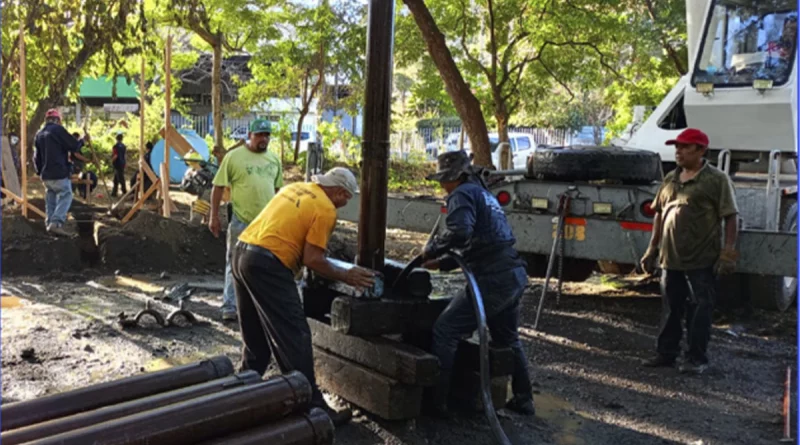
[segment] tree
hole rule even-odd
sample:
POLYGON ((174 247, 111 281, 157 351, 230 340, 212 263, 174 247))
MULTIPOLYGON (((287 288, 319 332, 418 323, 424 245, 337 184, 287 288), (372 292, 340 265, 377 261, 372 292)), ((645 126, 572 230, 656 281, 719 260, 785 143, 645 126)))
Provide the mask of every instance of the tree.
POLYGON ((223 50, 231 52, 241 52, 249 45, 269 36, 272 30, 264 12, 271 5, 267 0, 170 0, 165 9, 160 10, 161 17, 195 33, 212 51, 211 89, 215 144, 214 154, 220 162, 225 153, 223 139, 222 82, 222 68, 223 50))
MULTIPOLYGON (((26 91, 28 102, 35 105, 29 110, 27 133, 32 136, 42 124, 47 110, 66 103, 67 99, 76 97, 82 76, 104 74, 116 80, 118 75, 125 74, 124 67, 127 58, 141 52, 145 24, 143 10, 137 8, 137 3, 126 0, 62 0, 56 8, 47 0, 22 0, 18 3, 3 1, 0 5, 3 11, 2 44, 2 107, 5 112, 4 131, 8 132, 20 127, 19 113, 11 110, 20 110, 19 55, 19 24, 22 19, 25 29, 27 74, 26 91)), ((30 147, 34 138, 29 136, 28 143, 30 147)))

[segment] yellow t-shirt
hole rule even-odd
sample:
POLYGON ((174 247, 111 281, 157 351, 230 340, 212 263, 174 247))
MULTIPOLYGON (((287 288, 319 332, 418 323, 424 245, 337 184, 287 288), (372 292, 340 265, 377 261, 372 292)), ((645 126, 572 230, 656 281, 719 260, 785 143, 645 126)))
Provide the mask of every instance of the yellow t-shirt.
POLYGON ((302 255, 306 242, 325 250, 336 223, 337 215, 335 206, 318 184, 297 182, 282 188, 254 220, 249 225, 239 237, 240 241, 268 249, 288 268, 296 275, 302 267, 302 255))

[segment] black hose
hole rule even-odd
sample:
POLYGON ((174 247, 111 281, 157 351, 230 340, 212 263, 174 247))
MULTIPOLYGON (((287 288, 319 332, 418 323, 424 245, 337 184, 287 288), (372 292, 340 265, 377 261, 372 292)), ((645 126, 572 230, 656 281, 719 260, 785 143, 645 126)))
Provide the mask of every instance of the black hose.
POLYGON ((481 394, 485 414, 494 435, 498 442, 503 445, 512 445, 501 426, 492 402, 490 385, 489 364, 489 353, 486 316, 481 293, 474 275, 467 265, 463 258, 450 250, 448 253, 457 263, 466 277, 476 315, 479 335, 481 394))

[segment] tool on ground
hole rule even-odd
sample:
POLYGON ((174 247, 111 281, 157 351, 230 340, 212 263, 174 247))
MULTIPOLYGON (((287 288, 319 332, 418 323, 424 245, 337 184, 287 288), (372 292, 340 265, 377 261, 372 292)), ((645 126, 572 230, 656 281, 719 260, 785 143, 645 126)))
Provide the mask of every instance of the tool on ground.
POLYGON ((511 443, 501 426, 494 408, 491 395, 491 384, 489 362, 488 330, 486 316, 481 293, 475 277, 472 272, 468 267, 465 260, 459 255, 451 251, 447 253, 454 259, 461 269, 467 280, 469 292, 472 298, 477 320, 479 338, 481 391, 481 395, 484 411, 493 433, 499 444, 506 445, 511 445, 511 443))
POLYGON ((791 423, 792 419, 791 412, 791 376, 792 378, 791 370, 791 366, 787 366, 786 375, 782 410, 783 412, 783 436, 780 442, 794 442, 791 436, 791 423))
POLYGON ((180 326, 176 321, 177 319, 182 318, 190 324, 194 324, 197 322, 196 318, 192 313, 185 309, 185 300, 180 300, 178 309, 176 309, 169 314, 166 319, 166 323, 170 326, 180 326))
MULTIPOLYGON (((568 214, 571 197, 564 193, 560 198, 559 203, 557 227, 555 237, 552 245, 543 287, 541 293, 536 313, 536 317, 533 326, 533 330, 537 329, 545 298, 549 289, 549 282, 551 277, 555 259, 556 250, 560 243, 563 247, 563 235, 565 222, 568 214)), ((560 301, 560 296, 563 273, 563 250, 561 254, 561 261, 559 271, 558 296, 560 301)))
POLYGON ((152 308, 152 304, 149 299, 145 304, 145 308, 137 313, 134 318, 136 324, 140 326, 142 325, 141 321, 145 316, 149 316, 153 318, 159 326, 166 326, 166 321, 162 315, 158 312, 152 308))

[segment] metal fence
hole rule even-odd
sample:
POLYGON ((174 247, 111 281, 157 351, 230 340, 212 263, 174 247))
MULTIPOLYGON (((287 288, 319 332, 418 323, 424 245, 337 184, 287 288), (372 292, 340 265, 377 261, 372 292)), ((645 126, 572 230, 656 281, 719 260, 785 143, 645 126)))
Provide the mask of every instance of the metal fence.
MULTIPOLYGON (((186 128, 194 130, 200 137, 204 137, 209 134, 213 134, 213 126, 211 120, 207 116, 201 115, 190 115, 186 116, 173 112, 171 116, 171 121, 173 126, 179 129, 186 128)), ((229 134, 240 127, 249 128, 249 124, 255 118, 225 118, 223 121, 223 130, 225 134, 229 134)))

